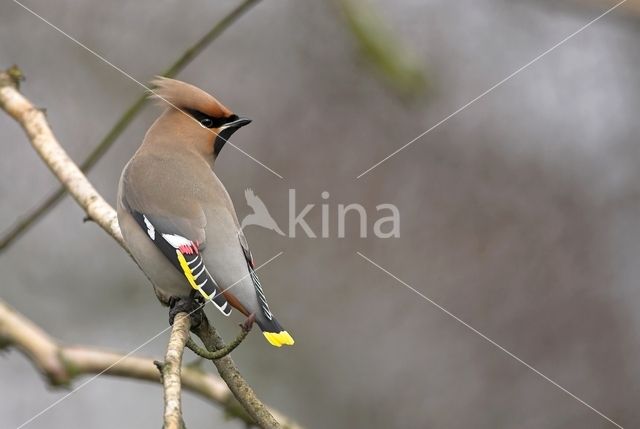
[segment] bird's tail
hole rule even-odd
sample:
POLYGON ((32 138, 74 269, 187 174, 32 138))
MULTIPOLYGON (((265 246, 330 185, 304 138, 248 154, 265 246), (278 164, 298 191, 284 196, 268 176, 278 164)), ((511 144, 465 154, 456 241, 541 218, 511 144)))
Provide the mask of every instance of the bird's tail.
POLYGON ((285 330, 274 317, 270 320, 261 318, 256 320, 257 324, 263 332, 263 334, 270 344, 276 347, 280 347, 283 345, 294 345, 294 340, 290 334, 285 330))

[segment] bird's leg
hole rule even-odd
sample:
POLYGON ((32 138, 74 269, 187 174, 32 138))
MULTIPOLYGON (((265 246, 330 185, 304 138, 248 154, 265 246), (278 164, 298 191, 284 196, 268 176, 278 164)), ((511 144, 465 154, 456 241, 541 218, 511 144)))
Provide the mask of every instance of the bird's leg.
POLYGON ((195 329, 199 327, 205 317, 204 308, 206 302, 202 296, 193 289, 190 296, 196 304, 196 310, 190 314, 191 320, 191 331, 192 329, 195 333, 195 329))
POLYGON ((241 326, 242 330, 246 332, 249 332, 252 328, 256 318, 255 313, 251 313, 240 326, 241 326))
POLYGON ((189 316, 191 320, 191 328, 192 330, 198 327, 202 322, 204 316, 203 311, 204 303, 199 295, 197 295, 195 290, 193 290, 188 297, 177 297, 173 296, 169 298, 169 319, 170 325, 173 325, 176 314, 183 312, 189 316))

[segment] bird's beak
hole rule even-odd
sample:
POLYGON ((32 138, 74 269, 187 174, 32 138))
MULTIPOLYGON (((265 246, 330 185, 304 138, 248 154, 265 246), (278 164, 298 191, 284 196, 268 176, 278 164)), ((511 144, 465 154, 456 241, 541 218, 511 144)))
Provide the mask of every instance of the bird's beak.
POLYGON ((247 118, 241 117, 231 122, 229 122, 220 127, 220 131, 224 130, 229 128, 238 129, 252 122, 252 120, 247 118))
POLYGON ((227 140, 240 128, 250 123, 251 121, 250 119, 241 117, 231 122, 229 122, 218 128, 218 133, 214 145, 214 155, 217 156, 227 140))

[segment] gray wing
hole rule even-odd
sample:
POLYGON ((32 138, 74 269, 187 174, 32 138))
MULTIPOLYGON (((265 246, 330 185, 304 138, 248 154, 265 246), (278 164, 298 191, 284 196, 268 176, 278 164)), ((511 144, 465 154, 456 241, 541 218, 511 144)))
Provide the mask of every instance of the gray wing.
POLYGON ((205 229, 207 222, 205 214, 194 191, 197 187, 192 178, 166 174, 167 170, 157 165, 157 160, 149 160, 141 159, 128 166, 123 174, 121 196, 123 205, 171 264, 181 273, 192 288, 200 293, 205 299, 210 300, 226 315, 230 314, 231 309, 214 278, 209 272, 200 253, 206 245, 206 236, 205 229))

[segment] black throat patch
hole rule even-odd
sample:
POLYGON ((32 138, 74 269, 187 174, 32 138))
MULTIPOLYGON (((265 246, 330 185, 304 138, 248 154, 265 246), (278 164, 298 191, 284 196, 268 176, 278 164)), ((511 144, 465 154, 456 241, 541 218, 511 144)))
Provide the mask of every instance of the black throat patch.
POLYGON ((233 134, 233 133, 239 129, 235 127, 232 127, 221 130, 215 140, 214 149, 214 155, 217 157, 219 153, 227 141, 233 134))

